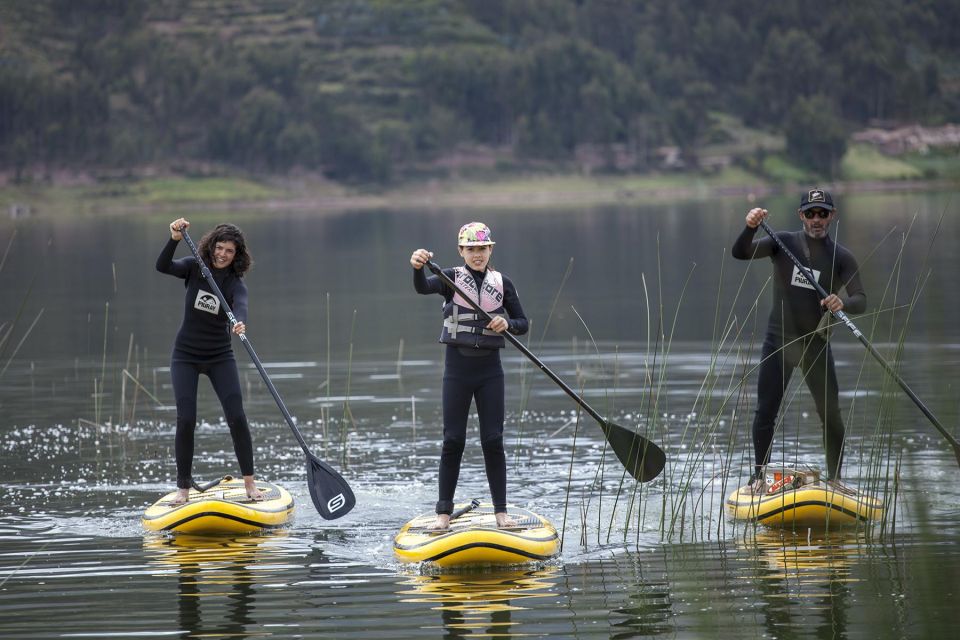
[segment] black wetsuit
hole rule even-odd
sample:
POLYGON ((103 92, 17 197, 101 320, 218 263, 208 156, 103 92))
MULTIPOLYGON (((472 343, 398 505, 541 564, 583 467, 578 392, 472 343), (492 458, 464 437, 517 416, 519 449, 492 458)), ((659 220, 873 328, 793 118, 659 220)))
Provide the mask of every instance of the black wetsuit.
MULTIPOLYGON (((753 427, 756 473, 769 461, 777 416, 784 393, 794 368, 801 367, 822 423, 828 471, 831 478, 840 478, 843 453, 844 429, 838 398, 839 393, 834 363, 828 340, 816 331, 825 310, 820 304, 821 296, 802 276, 798 277, 794 264, 769 236, 754 241, 756 230, 747 226, 732 246, 732 256, 738 259, 770 258, 774 267, 773 307, 770 314, 758 375, 758 403, 753 427)), ((846 314, 862 313, 866 307, 866 299, 859 275, 857 262, 849 251, 828 237, 814 239, 801 232, 778 232, 778 237, 805 266, 819 273, 818 282, 827 292, 836 294, 845 287, 847 296, 842 298, 846 314)))
MULTIPOLYGON (((503 442, 504 408, 504 378, 499 349, 473 348, 447 344, 443 382, 443 438, 439 474, 439 495, 435 511, 439 514, 449 514, 453 511, 455 489, 458 481, 461 462, 466 440, 466 430, 471 400, 476 402, 485 468, 495 512, 506 512, 506 459, 503 442)), ((504 297, 503 306, 508 315, 508 331, 516 335, 526 334, 529 322, 524 314, 515 286, 505 275, 503 281, 504 297)), ((414 287, 419 294, 442 294, 446 304, 452 300, 454 293, 438 276, 426 276, 423 269, 414 269, 414 287)), ((468 269, 477 282, 478 290, 483 280, 484 274, 468 269)), ((445 269, 444 273, 453 280, 454 269, 445 269)))
MULTIPOLYGON (((186 290, 183 320, 175 341, 171 361, 171 373, 177 408, 177 424, 175 442, 178 489, 191 487, 195 429, 197 418, 197 387, 200 373, 208 376, 221 403, 231 435, 242 475, 249 476, 254 474, 252 439, 243 407, 241 387, 232 347, 230 322, 215 295, 207 284, 194 257, 172 260, 179 242, 170 239, 157 259, 156 267, 158 271, 184 279, 186 290)), ((210 271, 239 322, 245 322, 247 315, 247 290, 242 278, 230 268, 210 271)))

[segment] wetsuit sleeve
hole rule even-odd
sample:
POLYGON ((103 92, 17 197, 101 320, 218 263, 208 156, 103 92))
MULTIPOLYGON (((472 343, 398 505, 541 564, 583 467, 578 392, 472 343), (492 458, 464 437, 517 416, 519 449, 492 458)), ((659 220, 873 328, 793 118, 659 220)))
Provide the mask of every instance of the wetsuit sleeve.
POLYGON ((731 253, 734 258, 742 260, 765 258, 772 256, 777 250, 777 246, 772 238, 765 237, 760 240, 754 240, 758 228, 751 228, 745 225, 744 229, 731 248, 731 253))
POLYGON ((845 251, 839 263, 839 275, 847 294, 842 300, 844 305, 844 312, 852 314, 862 314, 866 309, 866 297, 859 273, 859 266, 853 255, 845 251))
POLYGON ((156 266, 157 271, 185 279, 189 275, 192 264, 196 261, 191 257, 184 258, 179 260, 173 260, 173 256, 179 243, 171 238, 164 247, 157 259, 156 266))
POLYGON ((248 311, 248 293, 247 288, 242 278, 237 278, 234 285, 232 294, 233 300, 231 307, 235 317, 239 322, 246 323, 248 311))
POLYGON ((509 316, 508 321, 508 330, 511 334, 518 335, 522 335, 527 333, 529 326, 529 322, 523 311, 516 288, 510 279, 504 276, 504 308, 509 316))
MULTIPOLYGON (((447 294, 447 287, 443 281, 437 276, 427 276, 425 272, 425 268, 413 269, 414 277, 414 287, 417 293, 424 295, 435 294, 447 294)), ((452 279, 453 275, 446 270, 443 271, 452 279)))

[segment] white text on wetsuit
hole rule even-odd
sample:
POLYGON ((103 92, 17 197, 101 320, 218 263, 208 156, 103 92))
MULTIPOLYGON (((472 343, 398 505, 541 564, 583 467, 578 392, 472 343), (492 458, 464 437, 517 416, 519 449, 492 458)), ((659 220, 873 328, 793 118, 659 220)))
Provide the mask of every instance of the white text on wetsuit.
MULTIPOLYGON (((810 289, 816 289, 810 283, 797 266, 794 266, 791 280, 791 284, 794 286, 810 289)), ((819 281, 820 275, 820 271, 814 269, 810 269, 816 281, 819 281)))
POLYGON ((217 297, 210 293, 200 289, 197 294, 194 305, 195 309, 208 312, 214 314, 218 314, 219 312, 220 303, 217 297))

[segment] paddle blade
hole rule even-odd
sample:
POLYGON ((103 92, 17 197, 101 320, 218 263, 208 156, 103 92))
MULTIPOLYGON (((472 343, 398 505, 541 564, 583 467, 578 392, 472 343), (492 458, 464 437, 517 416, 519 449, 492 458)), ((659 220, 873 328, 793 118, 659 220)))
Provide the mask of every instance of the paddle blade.
POLYGON ((642 483, 658 477, 665 465, 665 454, 660 448, 645 438, 624 427, 605 420, 601 425, 610 446, 629 474, 642 483))
POLYGON ((339 518, 347 514, 356 505, 356 499, 350 487, 337 471, 312 454, 307 453, 307 473, 310 496, 317 510, 324 519, 331 520, 339 518))

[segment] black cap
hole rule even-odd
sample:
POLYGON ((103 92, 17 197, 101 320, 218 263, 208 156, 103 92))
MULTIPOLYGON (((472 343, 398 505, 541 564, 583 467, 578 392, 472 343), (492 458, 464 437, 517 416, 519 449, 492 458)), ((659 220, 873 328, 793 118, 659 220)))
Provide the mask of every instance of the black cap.
POLYGON ((805 211, 814 208, 822 208, 831 211, 835 209, 831 194, 825 190, 816 188, 810 190, 803 195, 801 202, 800 211, 805 211))

